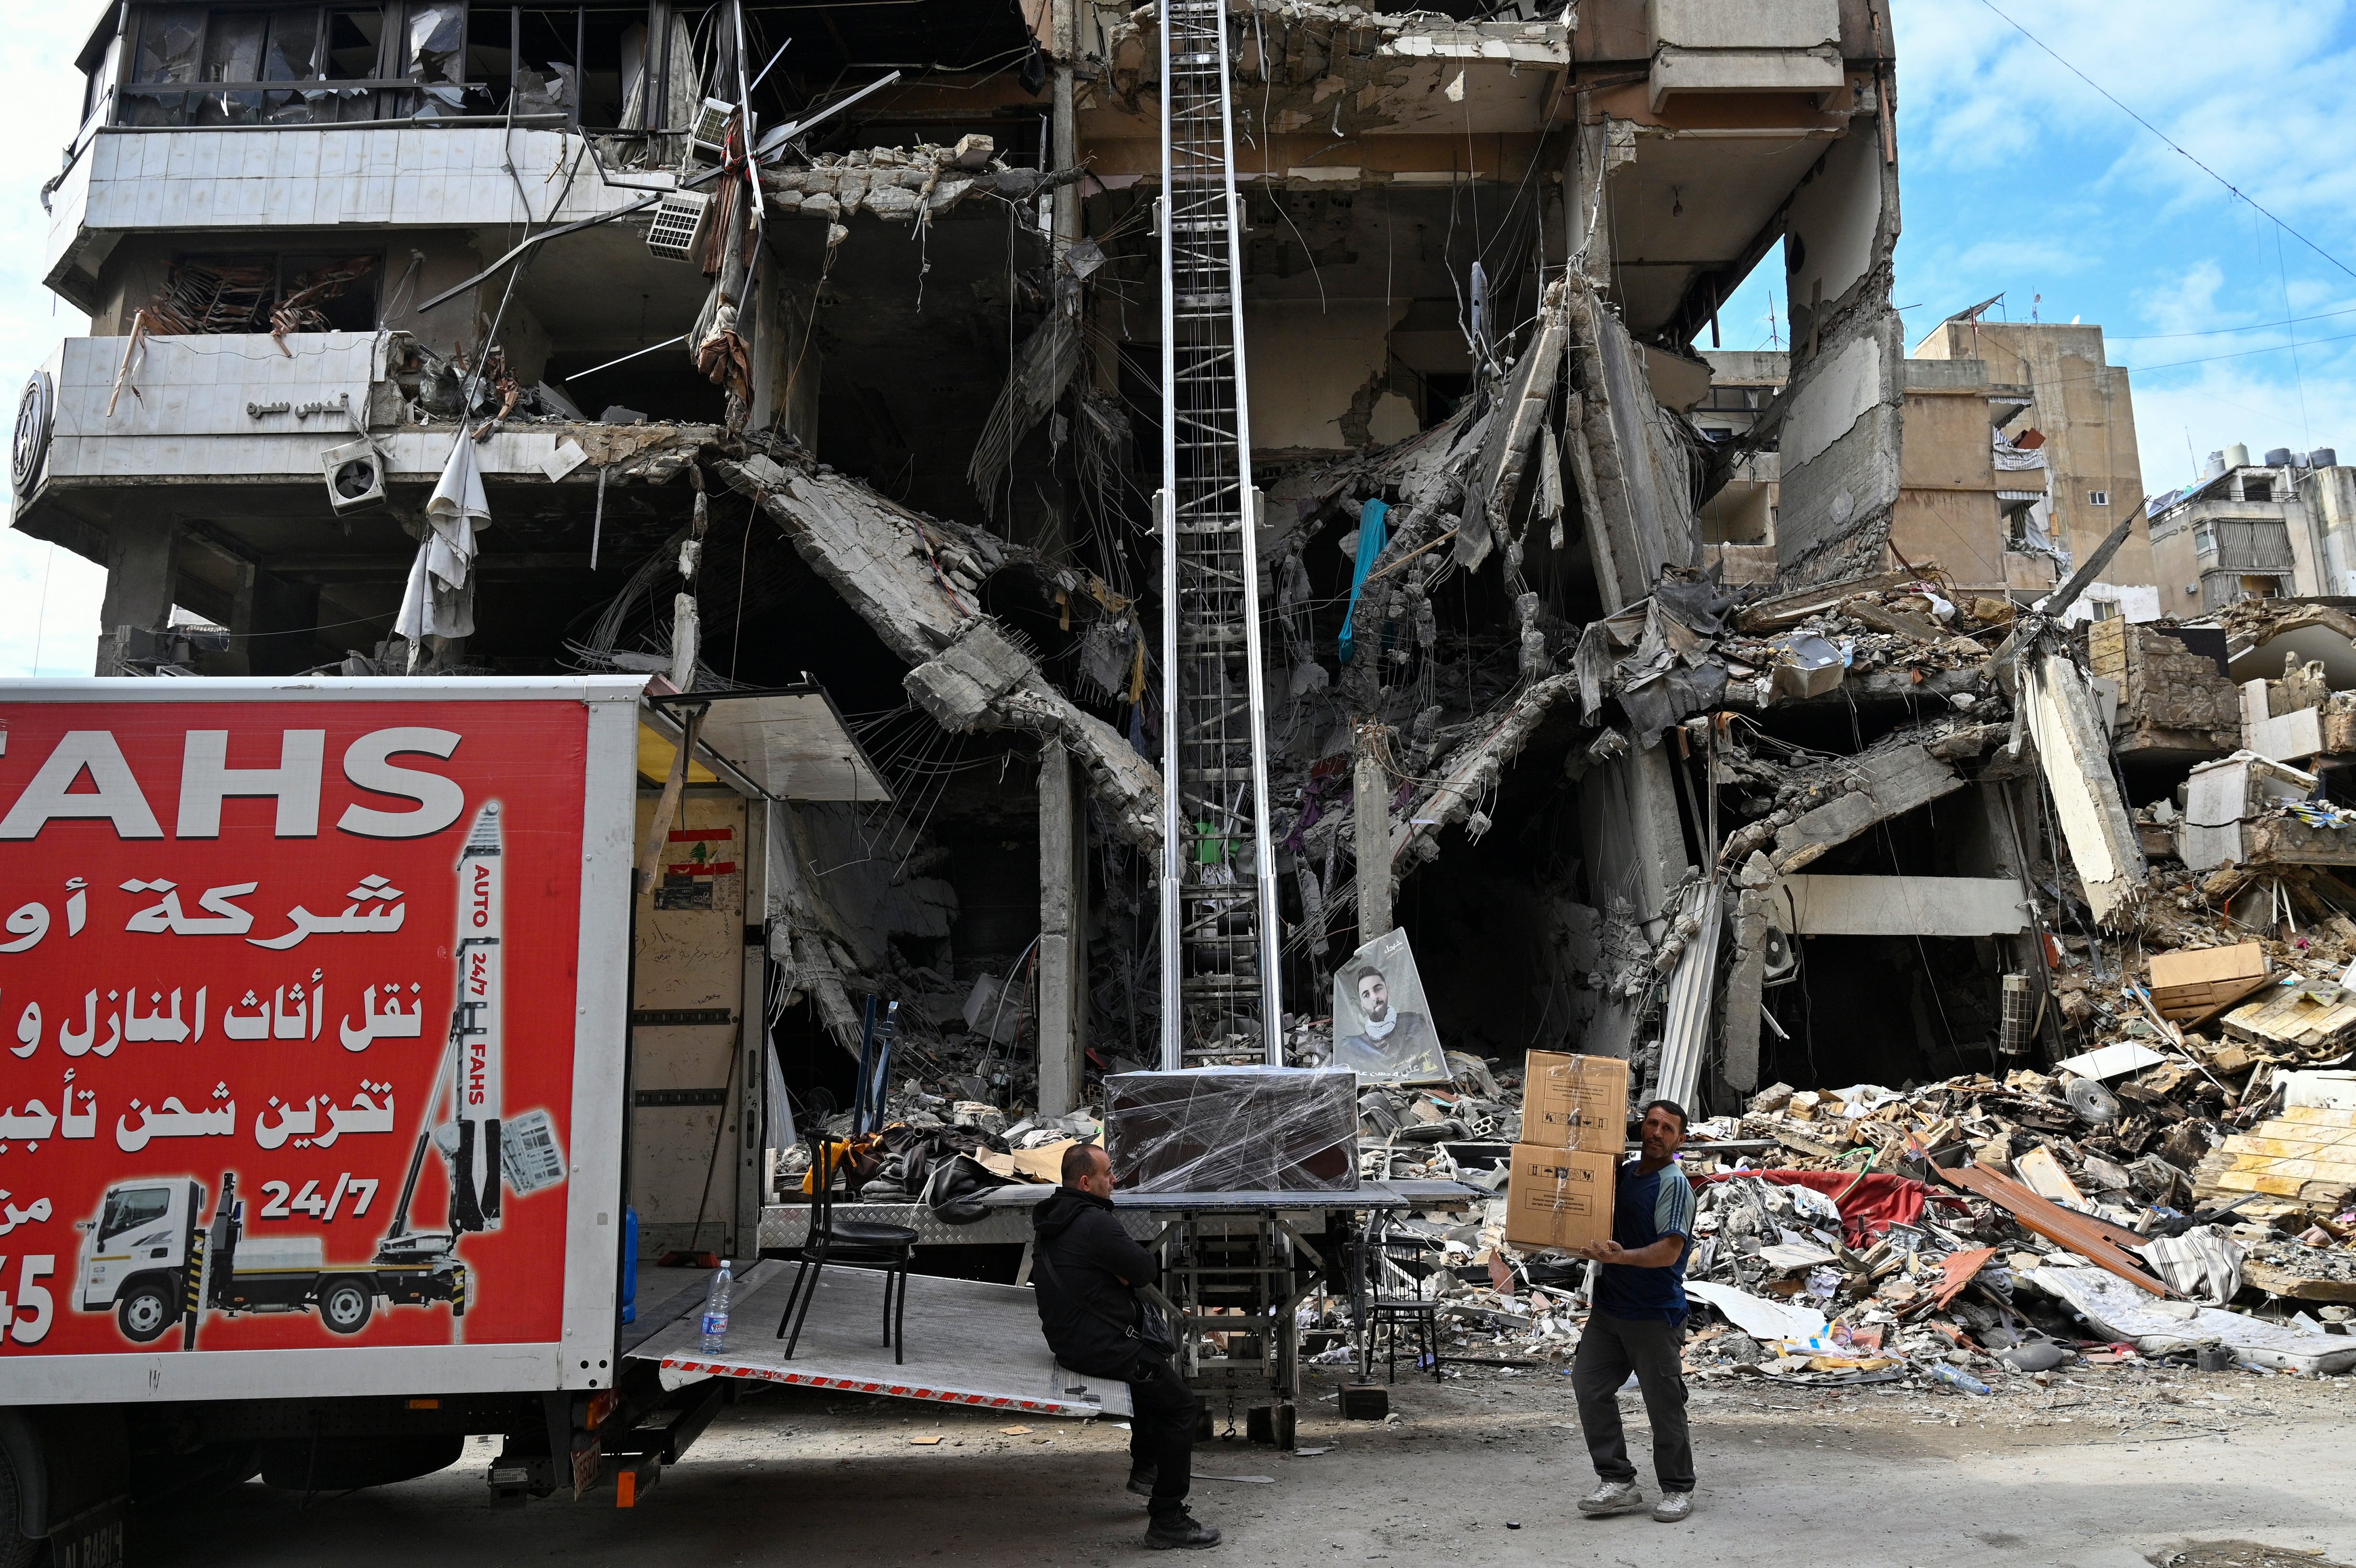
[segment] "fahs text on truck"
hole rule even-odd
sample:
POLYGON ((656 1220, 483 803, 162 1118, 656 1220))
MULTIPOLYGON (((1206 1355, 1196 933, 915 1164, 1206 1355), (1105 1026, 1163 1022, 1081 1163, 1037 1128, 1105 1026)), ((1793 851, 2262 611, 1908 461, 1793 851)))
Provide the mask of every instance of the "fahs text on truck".
POLYGON ((598 1420, 615 1412, 633 818, 641 679, 0 681, 0 1458, 14 1475, 17 1518, 0 1518, 0 1565, 14 1543, 48 1538, 60 1563, 113 1560, 127 1498, 193 1467, 230 1481, 299 1461, 316 1488, 401 1478, 449 1463, 467 1432, 508 1433, 517 1495, 598 1481, 598 1420))

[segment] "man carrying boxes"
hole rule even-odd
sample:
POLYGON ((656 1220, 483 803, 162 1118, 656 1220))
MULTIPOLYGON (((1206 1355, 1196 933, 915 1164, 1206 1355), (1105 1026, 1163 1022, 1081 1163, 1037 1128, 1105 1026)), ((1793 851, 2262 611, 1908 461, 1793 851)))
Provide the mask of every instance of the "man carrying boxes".
POLYGON ((1576 1250, 1598 1263, 1589 1317, 1574 1358, 1572 1384, 1599 1486, 1578 1503, 1582 1514, 1598 1517, 1641 1510, 1645 1503, 1624 1443, 1617 1394, 1633 1370, 1639 1382, 1652 1432, 1655 1469, 1663 1495, 1651 1512, 1655 1520, 1676 1523, 1690 1516, 1695 1481, 1681 1360, 1687 1305, 1682 1280, 1697 1209, 1693 1188, 1673 1160, 1686 1136, 1683 1108, 1664 1099, 1647 1105, 1641 1131, 1641 1157, 1618 1169, 1612 1235, 1576 1250))
POLYGON ((1696 1211, 1693 1190, 1673 1161, 1685 1138, 1686 1113, 1672 1102, 1655 1101, 1644 1110, 1641 1158, 1622 1165, 1628 1119, 1628 1064, 1622 1060, 1532 1051, 1526 1061, 1523 1143, 1514 1147, 1505 1238, 1518 1246, 1563 1250, 1597 1262, 1590 1312, 1573 1364, 1573 1389, 1600 1485, 1578 1504, 1582 1514, 1605 1516, 1642 1510, 1646 1504, 1626 1451, 1616 1396, 1633 1371, 1643 1392, 1653 1433, 1655 1471, 1664 1494, 1652 1515, 1667 1523, 1689 1517, 1694 1480, 1681 1360, 1686 1302, 1682 1276, 1696 1211))

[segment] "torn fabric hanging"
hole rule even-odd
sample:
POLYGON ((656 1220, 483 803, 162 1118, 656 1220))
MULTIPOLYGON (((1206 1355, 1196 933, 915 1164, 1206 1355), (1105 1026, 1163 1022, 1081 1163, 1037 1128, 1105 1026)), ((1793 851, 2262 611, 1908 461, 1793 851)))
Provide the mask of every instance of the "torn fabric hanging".
POLYGON ((415 649, 428 636, 454 638, 470 635, 474 630, 472 567, 477 553, 475 528, 488 526, 489 517, 477 454, 477 444, 461 431, 426 509, 428 530, 413 562, 394 631, 415 649))
POLYGON ((1352 658, 1355 615, 1364 586, 1387 541, 1387 504, 1379 499, 1368 499, 1363 504, 1349 605, 1339 636, 1339 659, 1346 665, 1352 658))
POLYGON ((752 398, 752 372, 750 348, 737 329, 739 312, 734 305, 725 303, 722 283, 714 283, 692 336, 691 357, 701 375, 747 403, 752 398))

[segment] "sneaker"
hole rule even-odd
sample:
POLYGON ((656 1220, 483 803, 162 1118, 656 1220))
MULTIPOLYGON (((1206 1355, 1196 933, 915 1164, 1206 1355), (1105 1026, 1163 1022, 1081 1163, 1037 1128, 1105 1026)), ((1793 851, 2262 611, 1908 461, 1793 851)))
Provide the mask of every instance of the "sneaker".
POLYGON ((1693 1495, 1690 1490, 1681 1491, 1665 1491, 1652 1511, 1654 1520, 1664 1522, 1680 1522, 1689 1518, 1693 1506, 1693 1495))
POLYGON ((1151 1498, 1159 1476, 1156 1468, 1136 1468, 1131 1471, 1126 1483, 1127 1490, 1139 1496, 1151 1498))
POLYGON ((1603 1481, 1592 1491, 1580 1499, 1577 1505, 1580 1513, 1591 1517, 1602 1517, 1636 1511, 1644 1508, 1645 1500, 1640 1488, 1633 1481, 1615 1482, 1603 1481))
POLYGON ((1144 1543, 1150 1548, 1157 1550, 1206 1548, 1217 1545, 1222 1538, 1220 1531, 1199 1522, 1186 1510, 1183 1509, 1173 1514, 1155 1519, 1150 1526, 1144 1543))

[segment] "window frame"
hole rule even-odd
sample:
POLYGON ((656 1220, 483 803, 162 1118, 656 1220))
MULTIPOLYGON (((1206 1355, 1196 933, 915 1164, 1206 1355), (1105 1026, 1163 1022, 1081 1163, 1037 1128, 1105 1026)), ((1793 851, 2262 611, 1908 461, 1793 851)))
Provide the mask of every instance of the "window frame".
MULTIPOLYGON (((208 99, 256 98, 248 118, 225 120, 227 126, 324 127, 377 120, 433 123, 434 118, 480 119, 502 115, 518 96, 526 12, 571 14, 572 101, 563 111, 568 130, 582 130, 589 12, 595 11, 643 21, 648 41, 638 71, 648 99, 638 134, 654 134, 668 121, 669 17, 678 9, 667 0, 511 0, 502 6, 454 0, 247 0, 245 4, 163 4, 149 0, 129 6, 115 69, 93 74, 85 92, 85 123, 110 89, 106 123, 133 128, 177 129, 220 128, 192 122, 198 102, 208 99), (308 75, 282 80, 266 79, 269 34, 263 35, 263 80, 206 81, 203 62, 218 17, 261 12, 272 15, 307 13, 313 18, 308 75), (455 5, 461 17, 456 86, 464 96, 487 95, 490 103, 479 111, 467 104, 450 115, 418 118, 414 98, 427 83, 418 76, 391 74, 405 58, 407 31, 415 11, 455 5), (195 74, 187 80, 140 80, 141 41, 152 18, 171 12, 200 13, 190 55, 195 74), (336 13, 372 10, 380 16, 375 76, 357 79, 329 76, 328 29, 336 13), (320 118, 273 120, 268 95, 305 96, 305 88, 327 89, 333 95, 364 90, 378 96, 359 121, 320 118), (469 80, 465 68, 480 13, 507 12, 508 67, 504 81, 469 80), (130 112, 139 103, 166 104, 161 123, 135 121, 130 112)), ((626 105, 634 83, 622 83, 621 103, 626 105)), ((619 125, 590 129, 633 134, 619 125)))

